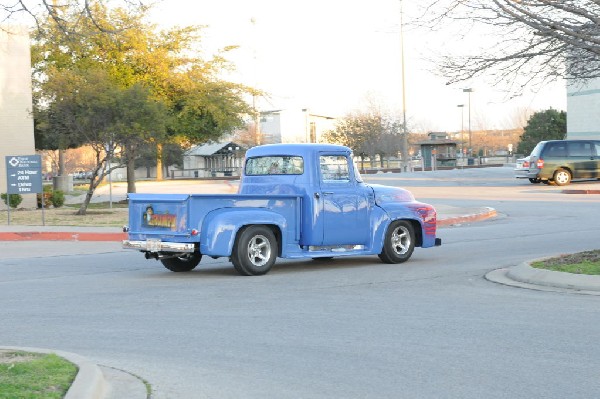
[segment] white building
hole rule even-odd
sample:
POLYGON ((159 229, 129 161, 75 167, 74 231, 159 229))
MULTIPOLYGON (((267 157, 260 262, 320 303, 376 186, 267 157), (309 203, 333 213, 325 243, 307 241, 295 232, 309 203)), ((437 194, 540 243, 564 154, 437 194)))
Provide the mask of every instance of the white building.
MULTIPOLYGON (((7 192, 6 168, 5 157, 9 155, 35 155, 35 146, 33 130, 30 44, 27 29, 2 26, 0 30, 0 161, 0 192, 7 192)), ((34 207, 36 203, 35 195, 25 195, 20 206, 25 207, 34 207)), ((5 204, 0 200, 0 209, 6 209, 5 204)))
POLYGON ((600 79, 595 79, 587 82, 585 85, 569 85, 567 88, 567 139, 600 139, 600 79))
POLYGON ((288 109, 282 110, 261 111, 260 131, 262 138, 261 144, 290 143, 316 143, 321 142, 322 135, 328 130, 332 130, 335 126, 336 119, 333 117, 320 115, 312 113, 307 109, 288 109))

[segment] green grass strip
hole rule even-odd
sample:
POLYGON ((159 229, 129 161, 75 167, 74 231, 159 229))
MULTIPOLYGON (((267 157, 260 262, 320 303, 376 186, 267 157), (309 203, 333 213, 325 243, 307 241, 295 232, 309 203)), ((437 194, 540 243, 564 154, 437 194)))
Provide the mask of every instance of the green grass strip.
POLYGON ((588 251, 556 257, 540 261, 533 262, 530 266, 537 268, 578 274, 593 275, 600 275, 600 250, 595 250, 593 251, 588 251))
POLYGON ((77 374, 78 369, 74 364, 54 354, 42 354, 17 351, 5 351, 0 353, 0 399, 61 399, 66 394, 77 374))

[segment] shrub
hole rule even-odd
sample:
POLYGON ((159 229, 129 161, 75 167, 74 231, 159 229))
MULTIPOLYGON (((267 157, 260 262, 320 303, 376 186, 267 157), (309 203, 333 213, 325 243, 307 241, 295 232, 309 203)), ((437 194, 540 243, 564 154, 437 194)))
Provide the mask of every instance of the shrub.
POLYGON ((46 208, 50 207, 51 203, 52 194, 52 186, 48 185, 44 185, 43 188, 43 193, 38 193, 37 196, 37 204, 38 208, 42 208, 42 197, 43 199, 43 204, 44 208, 46 208))
POLYGON ((65 200, 65 196, 63 191, 59 190, 55 190, 57 191, 53 191, 50 199, 52 204, 55 208, 58 208, 64 205, 65 200))
POLYGON ((6 205, 9 201, 10 202, 9 206, 12 208, 17 208, 21 203, 23 199, 22 195, 18 194, 10 194, 9 196, 5 193, 1 193, 0 197, 6 205))

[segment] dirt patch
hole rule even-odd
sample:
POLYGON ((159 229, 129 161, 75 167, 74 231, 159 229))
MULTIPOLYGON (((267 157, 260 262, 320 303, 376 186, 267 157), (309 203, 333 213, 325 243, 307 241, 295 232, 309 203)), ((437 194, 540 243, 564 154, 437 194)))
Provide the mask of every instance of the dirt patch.
POLYGON ((541 267, 546 267, 566 265, 583 263, 584 262, 600 262, 600 250, 595 250, 591 251, 587 251, 578 253, 571 254, 567 254, 552 258, 547 259, 537 262, 543 266, 541 267))
POLYGON ((9 350, 0 350, 0 364, 11 364, 31 361, 42 356, 39 354, 19 351, 9 350))

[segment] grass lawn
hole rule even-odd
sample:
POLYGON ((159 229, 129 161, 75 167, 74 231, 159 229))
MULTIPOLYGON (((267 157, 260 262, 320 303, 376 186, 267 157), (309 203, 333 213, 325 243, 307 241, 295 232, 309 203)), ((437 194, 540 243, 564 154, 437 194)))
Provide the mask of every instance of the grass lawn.
POLYGON ((541 261, 533 262, 530 266, 537 268, 578 274, 595 275, 600 275, 600 250, 593 250, 572 254, 562 255, 558 257, 548 259, 541 261))
POLYGON ((77 374, 78 370, 74 364, 54 354, 29 353, 20 351, 0 350, 0 399, 58 399, 63 398, 77 374))
MULTIPOLYGON (((81 205, 76 205, 66 204, 59 208, 51 208, 45 209, 43 215, 41 209, 11 209, 10 214, 11 225, 22 225, 41 226, 44 220, 45 226, 90 226, 121 227, 128 222, 128 209, 126 203, 113 203, 111 210, 108 202, 102 203, 92 203, 88 206, 86 215, 75 215, 81 205)), ((7 225, 8 221, 8 215, 6 209, 0 212, 0 225, 7 225)))

